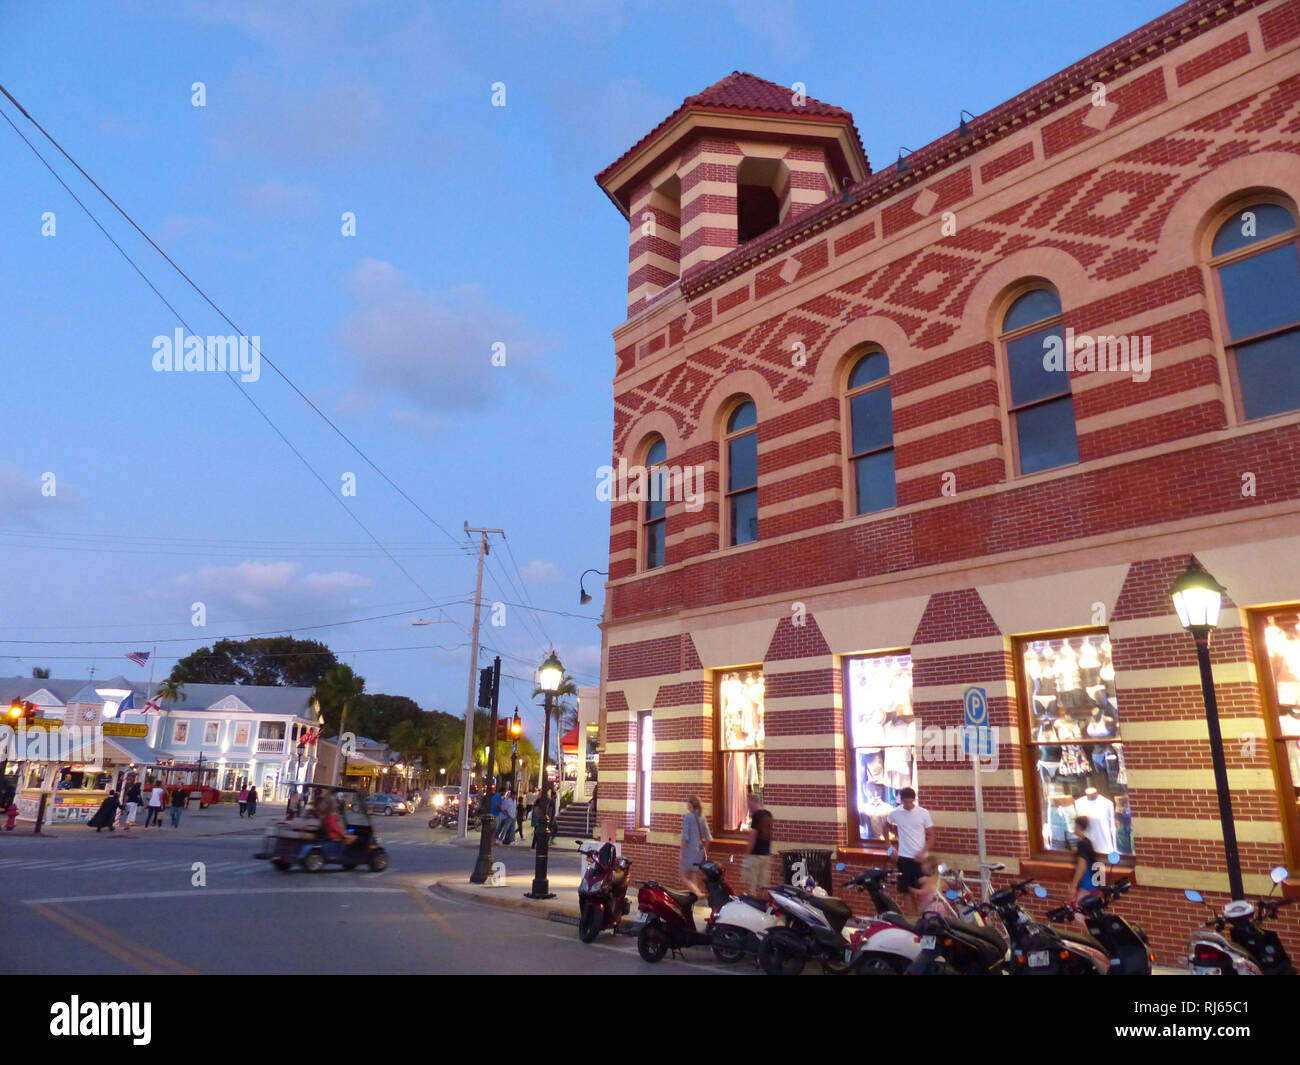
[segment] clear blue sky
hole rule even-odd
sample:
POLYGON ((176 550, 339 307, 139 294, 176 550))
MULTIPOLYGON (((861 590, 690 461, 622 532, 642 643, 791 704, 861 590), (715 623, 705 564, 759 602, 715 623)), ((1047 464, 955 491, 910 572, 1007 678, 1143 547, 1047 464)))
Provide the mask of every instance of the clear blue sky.
MULTIPOLYGON (((413 610, 413 614, 300 632, 327 642, 378 691, 412 696, 427 708, 464 712, 469 638, 457 626, 410 627, 420 613, 470 622, 474 559, 454 548, 463 524, 504 527, 523 578, 505 551, 493 553, 484 600, 521 601, 507 574, 536 606, 586 617, 506 609, 504 627, 485 626, 484 644, 508 654, 506 672, 528 678, 551 641, 582 684, 598 681, 600 600, 577 607, 577 575, 607 560, 608 506, 596 501, 596 470, 610 454, 612 330, 625 316, 627 226, 591 178, 691 94, 741 68, 852 111, 875 169, 955 128, 961 108, 979 114, 1168 9, 1162 1, 799 4, 790 0, 612 5, 569 0, 528 3, 28 2, 0 1, 0 81, 308 395, 454 538, 449 539, 389 488, 265 366, 250 393, 332 488, 328 493, 221 374, 155 373, 152 342, 179 325, 3 120, 0 124, 0 358, 6 386, 0 493, 0 676, 47 664, 57 676, 148 675, 121 655, 158 644, 161 674, 182 654, 222 637, 413 610), (363 519, 411 576, 383 557, 338 502, 363 519), (356 212, 356 237, 341 235, 342 212, 356 212), (494 82, 506 84, 506 107, 490 106, 494 82), (346 472, 357 474, 356 497, 339 494, 346 472), (206 627, 191 625, 193 602, 206 604, 206 627), (207 106, 191 106, 191 84, 202 81, 207 106), (506 343, 506 367, 489 363, 496 341, 506 343), (55 212, 56 237, 41 236, 45 211, 55 212), (42 474, 56 475, 55 496, 42 495, 42 474)), ((61 159, 54 165, 200 335, 232 333, 61 159)), ((511 680, 503 700, 526 708, 532 684, 511 680)), ((6 100, 0 103, 28 137, 39 136, 6 100)))

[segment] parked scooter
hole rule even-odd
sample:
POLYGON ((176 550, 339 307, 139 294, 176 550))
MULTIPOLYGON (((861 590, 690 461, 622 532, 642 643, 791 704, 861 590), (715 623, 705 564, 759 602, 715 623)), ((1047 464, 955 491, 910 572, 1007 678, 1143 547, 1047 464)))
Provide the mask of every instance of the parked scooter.
POLYGON ((699 898, 694 892, 675 892, 652 880, 641 883, 638 893, 638 952, 646 962, 659 962, 669 950, 677 951, 691 945, 711 945, 712 933, 707 924, 703 929, 696 927, 693 909, 699 898))
POLYGON ((771 912, 771 908, 764 899, 750 895, 736 896, 725 882, 721 868, 715 862, 708 861, 698 864, 707 886, 706 899, 712 911, 705 928, 711 933, 710 945, 718 960, 729 963, 737 962, 747 956, 755 957, 760 948, 762 938, 770 929, 784 924, 783 918, 771 912))
MULTIPOLYGON (((1227 904, 1221 914, 1217 913, 1198 930, 1189 935, 1187 948, 1190 972, 1199 975, 1294 975, 1297 971, 1276 933, 1263 927, 1267 920, 1276 918, 1280 908, 1296 900, 1289 898, 1272 898, 1273 892, 1291 875, 1284 866, 1271 869, 1270 876, 1274 886, 1267 897, 1259 899, 1253 906, 1248 900, 1235 900, 1227 904)), ((1190 902, 1205 903, 1200 892, 1189 889, 1183 893, 1190 902)))
MULTIPOLYGON (((612 843, 605 843, 597 852, 586 852, 586 866, 578 890, 580 912, 578 934, 583 943, 591 943, 603 929, 619 927, 623 917, 630 912, 630 905, 626 897, 630 859, 617 857, 616 848, 612 843)), ((584 841, 578 840, 580 848, 584 841)))
MULTIPOLYGON (((769 896, 774 909, 785 917, 787 926, 772 929, 763 937, 759 952, 759 962, 768 975, 798 975, 809 959, 816 959, 826 973, 842 973, 848 970, 852 944, 849 938, 853 930, 863 927, 863 921, 854 918, 847 902, 828 895, 814 883, 812 890, 783 884, 770 890, 769 896)), ((865 879, 874 869, 854 877, 848 885, 867 891, 865 879)))
POLYGON ((1050 921, 1065 923, 1075 922, 1076 914, 1081 914, 1090 935, 1106 949, 1109 957, 1109 975, 1150 975, 1155 958, 1149 947, 1149 939, 1140 925, 1130 923, 1120 915, 1108 911, 1114 900, 1131 890, 1131 881, 1122 878, 1113 885, 1101 886, 1099 895, 1087 897, 1076 907, 1068 903, 1047 913, 1050 921))
POLYGON ((873 867, 851 881, 869 894, 876 909, 877 917, 862 919, 861 926, 850 930, 845 958, 851 972, 861 975, 903 974, 920 952, 920 940, 911 923, 905 918, 899 905, 885 892, 883 884, 889 874, 883 869, 873 867))

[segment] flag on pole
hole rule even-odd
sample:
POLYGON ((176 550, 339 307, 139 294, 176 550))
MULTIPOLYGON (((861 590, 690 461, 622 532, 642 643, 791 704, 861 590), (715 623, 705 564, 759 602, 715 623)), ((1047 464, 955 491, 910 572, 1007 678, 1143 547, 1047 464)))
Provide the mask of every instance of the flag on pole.
POLYGON ((147 701, 143 709, 144 713, 161 710, 161 696, 154 696, 147 701))
POLYGON ((138 651, 124 655, 130 660, 142 667, 148 662, 151 652, 146 652, 138 651))

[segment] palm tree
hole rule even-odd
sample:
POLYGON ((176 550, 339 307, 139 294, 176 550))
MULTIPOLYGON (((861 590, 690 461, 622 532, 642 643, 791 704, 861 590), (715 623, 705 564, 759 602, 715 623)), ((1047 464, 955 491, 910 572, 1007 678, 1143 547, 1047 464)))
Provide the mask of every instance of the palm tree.
MULTIPOLYGON (((154 697, 158 699, 160 706, 163 701, 174 703, 186 700, 187 697, 183 690, 183 684, 170 676, 161 682, 154 697)), ((158 731, 155 742, 155 746, 162 746, 164 732, 163 717, 164 712, 160 710, 158 731)))
POLYGON ((32 668, 31 676, 36 679, 46 679, 50 678, 51 672, 48 667, 38 667, 40 666, 32 668))
POLYGON ((337 713, 338 724, 338 739, 332 783, 338 783, 342 760, 342 745, 348 710, 364 692, 365 680, 354 673, 349 665, 337 665, 326 672, 315 690, 315 696, 327 721, 337 713))

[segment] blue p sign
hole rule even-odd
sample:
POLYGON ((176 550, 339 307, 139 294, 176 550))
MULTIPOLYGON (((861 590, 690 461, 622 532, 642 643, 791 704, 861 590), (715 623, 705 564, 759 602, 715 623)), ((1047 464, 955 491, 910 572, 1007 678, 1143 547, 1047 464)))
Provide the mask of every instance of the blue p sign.
POLYGON ((989 725, 988 703, 986 690, 981 687, 971 686, 966 689, 963 696, 964 708, 964 724, 968 727, 984 727, 989 725))

